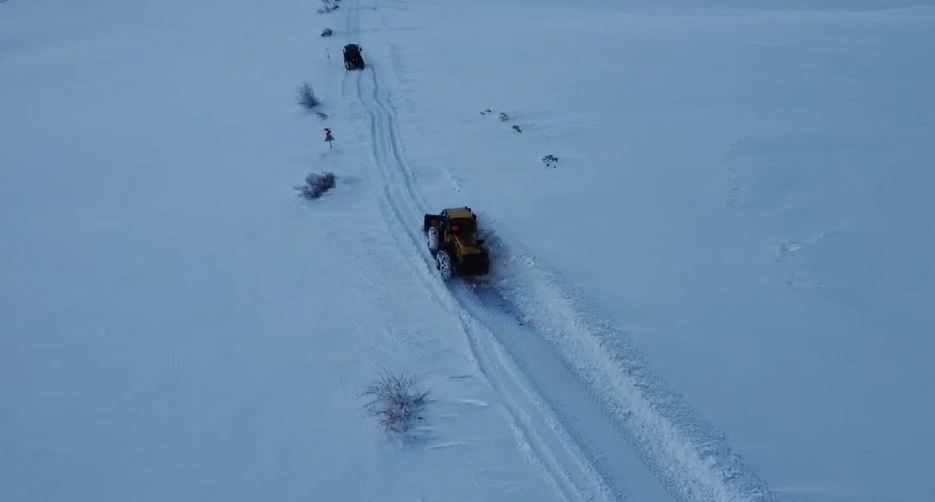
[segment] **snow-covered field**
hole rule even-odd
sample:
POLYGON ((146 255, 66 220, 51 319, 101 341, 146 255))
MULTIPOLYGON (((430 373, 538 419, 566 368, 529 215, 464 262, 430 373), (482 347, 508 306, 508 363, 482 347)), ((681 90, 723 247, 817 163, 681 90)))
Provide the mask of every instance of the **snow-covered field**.
POLYGON ((917 0, 732 1, 344 0, 330 13, 315 1, 0 0, 0 501, 249 500, 353 500, 920 501, 933 497, 926 476, 935 448, 933 281, 935 158, 935 2, 917 0), (495 258, 493 275, 479 283, 441 282, 421 238, 421 213, 467 204, 478 210, 495 258), (364 409, 360 392, 383 370, 414 373, 431 395, 419 421, 405 434, 381 431, 364 409), (317 170, 337 173, 338 187, 321 199, 303 203, 292 187, 317 170), (300 82, 311 81, 327 119, 305 112, 293 100, 300 82), (340 47, 360 42, 368 69, 345 72, 340 47), (324 126, 335 130, 335 149, 322 142, 324 126))

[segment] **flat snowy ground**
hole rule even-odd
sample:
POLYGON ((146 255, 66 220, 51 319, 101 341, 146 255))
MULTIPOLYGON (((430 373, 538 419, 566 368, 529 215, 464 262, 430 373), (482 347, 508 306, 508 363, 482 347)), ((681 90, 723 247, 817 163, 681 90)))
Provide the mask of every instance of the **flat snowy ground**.
POLYGON ((763 1, 756 10, 732 0, 637 2, 529 0, 345 0, 331 13, 313 1, 0 0, 0 499, 6 501, 355 500, 919 501, 932 497, 927 468, 935 451, 933 296, 935 148, 935 8, 927 1, 763 1), (421 213, 466 203, 478 210, 495 258, 493 276, 477 284, 441 283, 420 236, 421 213), (361 408, 360 392, 383 369, 416 373, 431 399, 419 422, 405 435, 382 432, 361 408), (291 189, 311 171, 336 172, 338 188, 318 201, 301 202, 291 189), (294 90, 307 79, 322 99, 323 120, 294 105, 294 90), (346 73, 339 53, 347 42, 361 43, 368 69, 346 73), (322 140, 323 126, 336 132, 333 151, 322 140))

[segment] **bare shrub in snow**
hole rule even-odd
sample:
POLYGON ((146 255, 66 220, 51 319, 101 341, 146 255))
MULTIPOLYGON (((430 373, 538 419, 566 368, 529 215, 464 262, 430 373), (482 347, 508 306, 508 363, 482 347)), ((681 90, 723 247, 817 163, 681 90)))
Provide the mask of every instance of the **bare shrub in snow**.
POLYGON ((512 128, 515 132, 519 133, 523 132, 522 131, 519 125, 513 125, 512 128))
POLYGON ((394 374, 383 372, 376 381, 368 386, 361 395, 367 400, 365 408, 372 417, 387 430, 402 433, 408 430, 413 420, 418 419, 418 413, 424 408, 429 393, 419 388, 414 377, 405 373, 394 374))
POLYGON ((333 33, 332 29, 328 28, 325 28, 321 33, 320 37, 330 37, 334 34, 333 33))
POLYGON ((293 187, 299 192, 299 196, 309 200, 317 199, 330 189, 334 188, 335 184, 335 174, 328 172, 324 173, 311 173, 306 178, 306 184, 293 187))
POLYGON ((498 117, 499 119, 500 120, 505 122, 510 120, 510 119, 509 115, 503 112, 501 112, 498 117))
POLYGON ((554 168, 557 167, 558 159, 556 156, 550 154, 543 157, 542 160, 546 167, 554 168))
POLYGON ((313 89, 309 83, 305 82, 299 88, 297 92, 297 103, 309 110, 313 109, 321 103, 319 99, 315 95, 313 89))

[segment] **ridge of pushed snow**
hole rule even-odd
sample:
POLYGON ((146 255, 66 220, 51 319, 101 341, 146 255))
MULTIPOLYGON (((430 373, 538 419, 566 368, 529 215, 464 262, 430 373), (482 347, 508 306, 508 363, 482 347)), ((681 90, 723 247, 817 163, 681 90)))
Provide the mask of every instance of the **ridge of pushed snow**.
POLYGON ((628 341, 626 333, 609 325, 560 279, 559 275, 538 262, 515 243, 508 243, 499 235, 490 240, 497 264, 496 287, 521 314, 522 318, 551 341, 616 418, 622 429, 636 442, 645 460, 662 479, 688 500, 709 501, 766 501, 775 499, 766 484, 732 451, 724 437, 693 410, 690 405, 670 389, 648 368, 644 359, 628 341))

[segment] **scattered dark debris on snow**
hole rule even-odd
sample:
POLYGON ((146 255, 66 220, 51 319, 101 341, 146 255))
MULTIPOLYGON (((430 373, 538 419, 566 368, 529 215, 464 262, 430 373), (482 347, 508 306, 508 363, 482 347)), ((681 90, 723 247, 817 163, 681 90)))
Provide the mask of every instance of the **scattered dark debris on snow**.
MULTIPOLYGON (((511 116, 504 112, 496 112, 488 108, 480 111, 480 115, 484 116, 488 115, 497 114, 498 118, 501 122, 508 122, 512 120, 511 116)), ((510 127, 516 133, 521 133, 523 132, 520 126, 515 124, 510 127)))
POLYGON ((312 200, 320 198, 326 192, 335 187, 335 174, 328 172, 323 173, 312 173, 307 176, 304 185, 298 185, 294 187, 299 193, 298 195, 308 200, 312 200))
POLYGON ((557 168, 558 159, 555 155, 550 154, 543 157, 542 160, 546 167, 553 168, 557 168))

